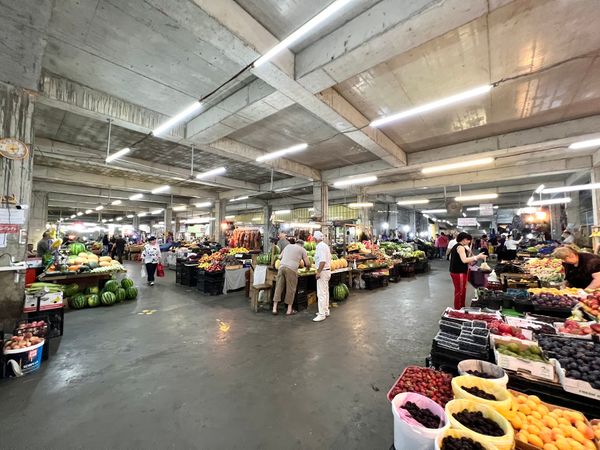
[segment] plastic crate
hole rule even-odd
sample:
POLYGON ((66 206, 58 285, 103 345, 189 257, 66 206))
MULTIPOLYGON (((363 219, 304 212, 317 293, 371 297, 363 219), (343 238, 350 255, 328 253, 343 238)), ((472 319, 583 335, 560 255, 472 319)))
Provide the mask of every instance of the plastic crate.
MULTIPOLYGON (((404 377, 411 371, 416 370, 423 371, 440 372, 434 370, 416 366, 407 366, 396 380, 388 392, 387 395, 388 400, 391 402, 393 399, 392 393, 395 387, 399 384, 403 377, 404 377)), ((448 377, 448 386, 451 387, 451 374, 447 373, 448 377)), ((449 391, 449 401, 452 395, 449 391)), ((440 406, 446 406, 444 404, 440 406)))
POLYGON ((535 314, 539 314, 553 317, 565 319, 572 315, 572 310, 569 308, 554 308, 543 306, 535 305, 534 303, 533 307, 533 311, 535 314))

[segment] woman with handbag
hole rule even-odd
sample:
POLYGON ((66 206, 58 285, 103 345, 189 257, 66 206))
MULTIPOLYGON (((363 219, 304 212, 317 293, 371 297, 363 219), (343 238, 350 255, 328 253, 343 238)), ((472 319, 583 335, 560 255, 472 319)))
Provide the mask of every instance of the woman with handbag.
POLYGON ((142 260, 145 265, 148 279, 148 283, 150 286, 154 286, 155 277, 155 273, 157 268, 161 261, 161 252, 156 240, 156 237, 150 236, 144 247, 142 254, 142 260))
POLYGON ((486 255, 482 253, 476 256, 471 256, 470 246, 472 241, 472 235, 461 231, 456 238, 456 245, 450 250, 450 273, 454 286, 454 309, 460 309, 464 307, 466 302, 466 291, 468 276, 469 264, 473 263, 480 259, 486 259, 486 255))

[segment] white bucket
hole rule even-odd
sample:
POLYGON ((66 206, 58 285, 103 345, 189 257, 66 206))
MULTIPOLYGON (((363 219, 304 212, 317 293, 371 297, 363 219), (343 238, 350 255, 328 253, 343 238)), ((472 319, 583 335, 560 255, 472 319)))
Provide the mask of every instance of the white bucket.
POLYGON ((484 361, 473 359, 461 361, 458 365, 457 368, 460 375, 470 375, 466 370, 474 370, 495 376, 498 378, 485 378, 485 380, 492 382, 506 388, 509 378, 505 371, 499 366, 486 361, 484 361))
POLYGON ((443 408, 432 400, 419 394, 408 392, 396 395, 392 401, 392 410, 394 417, 394 445, 396 450, 434 450, 435 440, 438 435, 450 427, 450 423, 443 408), (420 426, 411 425, 400 418, 398 410, 408 399, 415 396, 419 396, 419 407, 425 407, 441 418, 443 425, 437 429, 430 429, 420 426))

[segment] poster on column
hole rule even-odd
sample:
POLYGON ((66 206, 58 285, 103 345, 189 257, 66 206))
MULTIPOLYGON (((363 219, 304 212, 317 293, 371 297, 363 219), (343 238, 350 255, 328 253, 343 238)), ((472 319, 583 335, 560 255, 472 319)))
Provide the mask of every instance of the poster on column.
POLYGON ((479 207, 479 211, 481 216, 492 216, 493 214, 493 204, 489 203, 485 203, 487 204, 480 204, 479 207))

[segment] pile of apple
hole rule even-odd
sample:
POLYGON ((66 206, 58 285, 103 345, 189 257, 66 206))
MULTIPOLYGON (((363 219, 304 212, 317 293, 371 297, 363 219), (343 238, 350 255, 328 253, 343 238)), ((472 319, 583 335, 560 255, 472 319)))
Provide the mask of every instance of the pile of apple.
POLYGON ((595 291, 587 296, 587 298, 581 300, 584 310, 590 314, 600 320, 600 291, 595 291))
POLYGON ((6 342, 4 346, 4 350, 24 349, 31 346, 41 343, 45 339, 35 336, 30 333, 26 333, 22 336, 12 336, 11 339, 6 342))
POLYGON ((525 340, 527 338, 523 334, 520 328, 516 327, 512 327, 504 322, 497 320, 493 320, 495 321, 490 322, 488 326, 489 330, 493 334, 510 337, 514 337, 516 338, 525 340))
POLYGON ((563 334, 578 335, 582 336, 586 335, 595 334, 600 334, 600 324, 582 324, 578 322, 571 320, 566 320, 563 325, 558 328, 558 331, 563 334))
POLYGON ((388 398, 392 400, 397 394, 405 392, 413 392, 421 394, 429 398, 442 406, 443 406, 454 397, 451 386, 452 375, 447 373, 427 368, 412 366, 406 368, 402 376, 390 391, 388 398))

